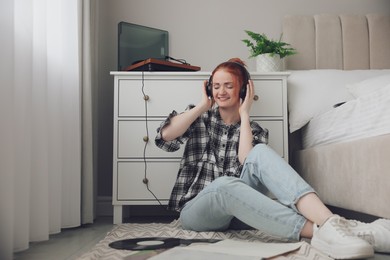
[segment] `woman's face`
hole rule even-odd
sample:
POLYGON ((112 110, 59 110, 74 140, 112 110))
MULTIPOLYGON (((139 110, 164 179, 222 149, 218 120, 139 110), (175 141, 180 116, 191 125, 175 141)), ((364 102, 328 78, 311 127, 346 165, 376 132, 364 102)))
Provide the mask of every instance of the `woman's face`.
POLYGON ((234 75, 224 70, 219 70, 214 73, 212 81, 213 97, 215 101, 219 107, 228 107, 235 106, 240 103, 239 93, 241 88, 238 85, 238 81, 234 75))

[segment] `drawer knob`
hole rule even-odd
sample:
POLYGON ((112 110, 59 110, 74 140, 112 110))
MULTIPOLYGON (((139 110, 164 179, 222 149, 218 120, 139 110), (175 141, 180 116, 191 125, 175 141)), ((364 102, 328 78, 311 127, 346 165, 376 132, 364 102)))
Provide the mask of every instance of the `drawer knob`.
POLYGON ((144 136, 143 139, 144 142, 148 142, 149 141, 149 137, 148 136, 144 136))
POLYGON ((147 101, 149 100, 149 96, 148 95, 144 95, 144 100, 147 101))
POLYGON ((260 98, 259 97, 258 95, 254 95, 253 99, 256 101, 260 98))

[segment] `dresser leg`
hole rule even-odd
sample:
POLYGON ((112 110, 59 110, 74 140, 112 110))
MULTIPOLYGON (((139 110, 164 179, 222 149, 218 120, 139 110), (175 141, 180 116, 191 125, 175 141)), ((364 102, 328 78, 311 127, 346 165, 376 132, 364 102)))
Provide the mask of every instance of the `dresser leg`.
POLYGON ((123 219, 122 210, 122 205, 114 205, 113 208, 113 224, 122 224, 123 219))

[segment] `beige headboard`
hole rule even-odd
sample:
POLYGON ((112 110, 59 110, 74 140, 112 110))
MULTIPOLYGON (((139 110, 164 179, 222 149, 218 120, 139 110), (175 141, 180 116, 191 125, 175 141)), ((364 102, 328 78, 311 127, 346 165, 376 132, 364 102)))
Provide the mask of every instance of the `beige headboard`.
POLYGON ((296 15, 286 16, 283 21, 283 40, 291 44, 298 52, 298 54, 287 57, 285 63, 286 69, 293 70, 322 69, 342 69, 346 70, 363 69, 390 69, 390 16, 378 14, 360 15, 344 15, 322 14, 312 16, 296 15))

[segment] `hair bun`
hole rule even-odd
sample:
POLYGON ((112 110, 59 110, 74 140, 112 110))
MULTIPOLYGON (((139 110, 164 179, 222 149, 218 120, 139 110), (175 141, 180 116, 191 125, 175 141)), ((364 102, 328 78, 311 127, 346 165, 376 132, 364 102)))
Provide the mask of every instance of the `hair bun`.
POLYGON ((232 58, 228 60, 228 62, 232 62, 237 63, 245 67, 246 67, 246 65, 244 61, 243 61, 239 58, 232 58))

